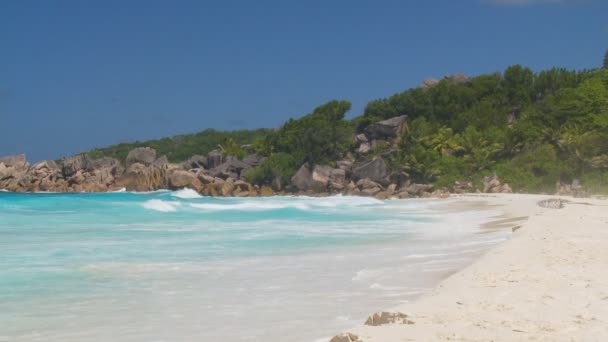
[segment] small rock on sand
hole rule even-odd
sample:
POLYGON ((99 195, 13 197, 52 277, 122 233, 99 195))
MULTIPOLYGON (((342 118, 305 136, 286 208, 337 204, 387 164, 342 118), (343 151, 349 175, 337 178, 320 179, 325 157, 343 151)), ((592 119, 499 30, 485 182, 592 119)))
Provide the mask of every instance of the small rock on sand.
POLYGON ((388 324, 414 324, 414 322, 406 318, 409 317, 405 314, 400 312, 376 312, 366 320, 365 325, 376 326, 388 324))
POLYGON ((343 333, 333 337, 329 342, 362 342, 362 340, 360 340, 358 336, 351 333, 343 333))

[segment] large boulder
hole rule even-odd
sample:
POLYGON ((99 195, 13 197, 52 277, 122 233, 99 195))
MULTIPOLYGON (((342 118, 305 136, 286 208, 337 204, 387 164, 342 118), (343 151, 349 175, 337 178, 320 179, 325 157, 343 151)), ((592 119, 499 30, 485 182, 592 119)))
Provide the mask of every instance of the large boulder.
POLYGON ((196 190, 200 189, 202 186, 202 184, 195 174, 187 171, 181 170, 173 170, 169 175, 168 180, 168 184, 170 189, 175 190, 186 188, 192 188, 196 190))
POLYGON ((427 194, 431 193, 435 187, 431 184, 409 184, 404 187, 404 190, 408 192, 411 197, 424 197, 426 193, 427 194))
POLYGON ((300 191, 306 191, 312 187, 312 171, 311 171, 308 163, 304 163, 298 170, 294 175, 291 180, 292 184, 300 191))
POLYGON ((49 170, 59 170, 57 163, 53 160, 43 160, 33 165, 32 168, 34 170, 40 170, 44 169, 49 170))
POLYGON ((79 170, 83 170, 87 169, 89 164, 90 160, 86 154, 80 154, 74 156, 62 159, 62 171, 63 175, 67 178, 72 176, 78 172, 79 170))
POLYGON ((186 170, 195 169, 207 168, 208 162, 208 160, 206 156, 198 155, 194 155, 182 163, 182 168, 186 170))
POLYGON ((339 168, 337 169, 333 169, 330 171, 329 184, 330 188, 333 190, 339 191, 343 190, 347 186, 346 177, 346 171, 343 169, 339 168))
POLYGON ((333 169, 329 166, 325 165, 315 165, 312 172, 312 182, 310 190, 317 192, 325 192, 327 189, 330 181, 331 173, 333 169))
POLYGON ((375 182, 383 184, 387 184, 388 182, 389 171, 387 166, 385 162, 380 156, 374 158, 370 161, 364 163, 358 166, 353 169, 353 177, 356 180, 363 179, 367 178, 375 182))
POLYGON ((17 175, 22 175, 25 171, 16 168, 12 166, 7 167, 4 163, 0 163, 0 180, 5 180, 11 178, 16 178, 17 175))
MULTIPOLYGON (((99 190, 109 186, 114 183, 115 179, 123 175, 124 169, 120 163, 120 161, 114 158, 104 157, 96 160, 89 161, 84 178, 85 176, 84 184, 96 184, 100 186, 99 190)), ((91 186, 90 189, 94 189, 96 187, 91 186)))
POLYGON ((140 147, 134 149, 129 152, 126 159, 126 163, 127 167, 137 163, 147 166, 151 165, 156 159, 156 150, 148 147, 140 147))
POLYGON ((122 176, 116 180, 115 187, 120 188, 125 188, 129 191, 150 191, 162 189, 166 189, 168 186, 166 177, 167 169, 163 167, 163 168, 151 166, 147 166, 139 163, 131 164, 122 176))
POLYGON ((274 194, 274 193, 271 187, 267 186, 262 186, 259 191, 259 195, 264 197, 273 196, 274 194))
POLYGON ((121 168, 121 164, 119 160, 114 158, 106 157, 102 157, 104 158, 101 158, 89 161, 87 164, 86 170, 88 171, 92 171, 102 169, 117 169, 121 168))
POLYGON ((168 159, 166 155, 163 155, 155 160, 152 164, 154 166, 158 167, 162 167, 168 164, 170 164, 169 163, 168 159))
POLYGON ((226 197, 231 196, 232 196, 233 193, 235 189, 235 183, 234 179, 229 177, 230 178, 227 178, 222 186, 221 190, 221 194, 226 197))
POLYGON ((243 170, 246 170, 250 168, 250 166, 241 161, 235 156, 228 156, 224 162, 213 169, 209 170, 209 174, 212 176, 221 178, 226 179, 229 177, 236 179, 243 178, 244 174, 243 170))
POLYGON ((341 169, 335 169, 326 165, 315 165, 311 171, 307 163, 300 168, 292 178, 292 183, 298 190, 303 191, 325 192, 329 189, 336 190, 340 190, 344 189, 345 185, 346 172, 341 169))
POLYGON ((367 130, 370 137, 374 139, 378 139, 391 138, 396 137, 404 133, 406 128, 407 115, 402 115, 374 123, 368 126, 367 130))
POLYGON ((57 165, 54 161, 50 160, 51 161, 42 161, 35 164, 30 168, 29 172, 38 180, 42 183, 42 180, 46 178, 52 177, 55 179, 63 177, 57 165))
POLYGON ((196 174, 198 179, 204 184, 209 184, 214 182, 214 177, 208 174, 203 170, 199 170, 196 174))
POLYGON ((0 189, 16 192, 20 192, 31 191, 30 184, 33 179, 32 175, 28 173, 26 168, 13 166, 7 167, 4 163, 0 163, 0 189))
POLYGON ((25 154, 18 154, 20 155, 16 155, 0 157, 0 163, 2 163, 7 167, 25 167, 27 166, 27 162, 25 154))
POLYGON ((356 186, 359 191, 358 193, 361 195, 368 196, 374 196, 382 191, 383 191, 383 189, 381 185, 373 181, 368 178, 364 178, 357 181, 356 186))

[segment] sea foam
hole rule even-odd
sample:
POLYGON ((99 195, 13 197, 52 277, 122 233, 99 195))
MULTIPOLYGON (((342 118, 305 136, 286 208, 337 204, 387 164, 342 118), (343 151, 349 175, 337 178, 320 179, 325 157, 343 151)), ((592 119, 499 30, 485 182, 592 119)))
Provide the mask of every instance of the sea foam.
POLYGON ((178 209, 175 207, 179 206, 179 202, 173 202, 165 201, 157 199, 153 199, 145 202, 142 205, 144 208, 157 211, 164 212, 174 212, 178 209))
POLYGON ((184 199, 190 199, 201 198, 203 197, 194 190, 192 189, 184 188, 186 189, 179 190, 172 193, 171 196, 174 197, 184 199))
POLYGON ((235 342, 288 340, 309 341, 347 329, 380 308, 411 299, 433 287, 439 279, 465 265, 506 236, 495 230, 480 234, 479 225, 491 220, 496 213, 491 210, 473 211, 445 211, 439 206, 448 202, 435 200, 406 200, 382 201, 371 198, 340 196, 326 197, 216 198, 200 196, 191 190, 174 191, 162 190, 148 193, 70 194, 26 194, 15 196, 0 194, 0 259, 5 267, 0 267, 0 289, 2 308, 0 314, 1 340, 22 340, 36 332, 41 339, 50 341, 87 342, 106 340, 121 342, 157 340, 179 341, 195 340, 235 342), (32 249, 32 237, 37 247, 32 249))

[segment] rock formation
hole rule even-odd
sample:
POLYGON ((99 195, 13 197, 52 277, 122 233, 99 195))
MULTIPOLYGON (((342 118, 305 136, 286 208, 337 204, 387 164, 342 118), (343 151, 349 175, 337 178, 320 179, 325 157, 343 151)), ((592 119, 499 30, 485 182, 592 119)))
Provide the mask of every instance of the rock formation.
POLYGON ((350 333, 343 333, 333 337, 329 342, 362 342, 357 335, 350 333))
POLYGON ((18 155, 0 157, 0 163, 4 164, 7 167, 25 167, 27 166, 27 162, 25 154, 20 154, 18 155))
POLYGON ((413 324, 415 323, 407 318, 409 317, 405 314, 400 312, 376 312, 366 320, 365 325, 376 326, 388 324, 413 324))
POLYGON ((182 163, 182 167, 184 170, 201 169, 201 168, 206 169, 208 166, 208 160, 206 156, 198 155, 194 155, 187 160, 182 163))
MULTIPOLYGON (((231 196, 246 197, 285 194, 327 195, 336 194, 367 196, 383 199, 396 198, 443 198, 450 195, 446 189, 435 189, 434 185, 412 183, 404 172, 392 172, 382 156, 370 159, 358 154, 359 159, 349 153, 342 159, 330 164, 322 165, 303 164, 291 179, 275 177, 270 184, 253 185, 245 181, 245 174, 249 169, 260 164, 266 158, 253 153, 241 159, 234 156, 226 156, 221 150, 214 150, 205 155, 195 155, 178 164, 170 163, 165 155, 158 158, 155 150, 147 146, 130 150, 126 159, 126 169, 117 159, 109 158, 92 159, 85 153, 62 159, 59 164, 53 161, 43 161, 30 166, 24 155, 11 156, 0 158, 0 189, 18 192, 52 191, 57 192, 95 192, 112 191, 124 188, 129 191, 150 191, 162 189, 178 189, 189 188, 207 196, 231 196)), ((368 134, 375 138, 397 137, 405 122, 404 116, 378 122, 368 134)), ((512 191, 507 184, 501 184, 496 175, 484 178, 484 192, 495 193, 512 191)), ((456 182, 453 188, 455 193, 475 192, 472 182, 456 182)), ((353 138, 359 142, 369 141, 369 137, 363 133, 353 138)), ((578 183, 573 183, 567 191, 579 191, 578 183)))
POLYGON ((364 179, 366 178, 378 183, 384 183, 388 182, 389 171, 387 166, 384 160, 380 157, 376 157, 369 161, 364 163, 357 166, 353 169, 353 177, 355 180, 364 179))
POLYGON ((385 120, 373 123, 367 128, 367 132, 372 139, 380 139, 393 138, 397 137, 401 135, 405 132, 407 119, 407 115, 402 115, 385 120))
POLYGON ((134 163, 128 167, 123 175, 115 181, 115 186, 118 188, 124 188, 129 191, 150 191, 169 188, 166 176, 167 174, 165 167, 157 167, 152 165, 148 166, 140 163, 134 163))
POLYGON ((147 166, 151 165, 156 159, 156 150, 148 147, 141 147, 133 149, 129 152, 126 159, 126 163, 127 167, 137 163, 147 166))
POLYGON ((484 185, 484 188, 482 192, 487 193, 512 193, 512 190, 508 184, 501 184, 500 180, 496 174, 493 174, 495 175, 485 177, 483 181, 484 185))

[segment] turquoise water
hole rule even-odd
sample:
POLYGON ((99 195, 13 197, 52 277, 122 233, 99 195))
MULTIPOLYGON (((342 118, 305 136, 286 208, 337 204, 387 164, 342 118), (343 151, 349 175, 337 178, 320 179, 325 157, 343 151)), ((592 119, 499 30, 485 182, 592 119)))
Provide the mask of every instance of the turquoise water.
POLYGON ((324 198, 284 197, 242 199, 201 197, 189 189, 176 192, 85 194, 17 194, 0 192, 0 341, 272 341, 287 338, 294 341, 314 341, 360 322, 372 311, 391 306, 419 295, 447 274, 465 265, 487 248, 508 236, 502 232, 481 233, 479 225, 497 215, 495 211, 456 212, 444 209, 447 202, 433 200, 381 201, 369 198, 335 197, 324 198))

